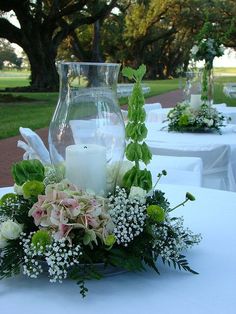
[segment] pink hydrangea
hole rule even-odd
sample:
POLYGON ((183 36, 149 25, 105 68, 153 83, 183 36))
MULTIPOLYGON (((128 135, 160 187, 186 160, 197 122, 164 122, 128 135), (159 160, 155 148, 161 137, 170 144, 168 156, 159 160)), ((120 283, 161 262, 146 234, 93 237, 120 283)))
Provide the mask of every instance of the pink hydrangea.
POLYGON ((48 185, 45 192, 45 195, 38 195, 38 203, 35 203, 28 214, 34 218, 34 222, 37 226, 46 228, 52 231, 55 238, 60 239, 64 237, 71 239, 75 235, 76 230, 80 229, 84 231, 84 234, 92 234, 91 241, 97 242, 97 237, 104 241, 107 236, 112 232, 114 227, 110 216, 107 210, 107 203, 105 198, 92 195, 79 189, 65 181, 60 182, 62 183, 52 184, 48 185))

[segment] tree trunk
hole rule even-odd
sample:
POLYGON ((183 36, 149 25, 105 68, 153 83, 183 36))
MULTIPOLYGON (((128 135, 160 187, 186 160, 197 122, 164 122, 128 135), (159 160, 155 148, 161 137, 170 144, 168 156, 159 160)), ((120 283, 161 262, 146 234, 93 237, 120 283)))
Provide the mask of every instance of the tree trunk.
POLYGON ((94 24, 93 44, 92 47, 92 61, 97 62, 103 62, 101 55, 100 48, 100 22, 98 19, 94 24))
POLYGON ((55 55, 54 50, 50 48, 50 44, 47 41, 43 42, 44 41, 38 42, 38 41, 33 43, 30 47, 25 48, 25 51, 29 59, 30 64, 31 68, 31 80, 30 87, 32 91, 58 91, 59 87, 59 79, 56 67, 55 60, 55 55))

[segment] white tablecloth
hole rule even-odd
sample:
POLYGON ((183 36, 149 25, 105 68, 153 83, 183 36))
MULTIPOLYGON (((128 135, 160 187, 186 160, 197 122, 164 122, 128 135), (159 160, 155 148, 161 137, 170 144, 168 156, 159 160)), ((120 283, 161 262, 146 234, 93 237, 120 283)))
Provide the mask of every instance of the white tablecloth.
MULTIPOLYGON (((214 133, 191 133, 169 132, 166 130, 161 130, 164 124, 158 123, 147 123, 148 133, 146 143, 151 147, 160 147, 171 146, 172 144, 176 146, 191 146, 201 147, 205 145, 215 145, 220 144, 229 145, 231 150, 230 154, 229 167, 229 172, 232 172, 234 181, 236 182, 236 126, 229 124, 226 127, 222 128, 222 135, 214 133)), ((230 190, 236 191, 236 186, 230 190)))
POLYGON ((197 201, 188 203, 183 207, 176 210, 175 215, 185 215, 185 225, 190 227, 195 232, 201 232, 203 237, 202 242, 187 253, 187 258, 192 268, 199 272, 199 276, 188 273, 177 271, 161 265, 159 269, 162 275, 157 275, 152 271, 141 273, 126 273, 106 278, 100 281, 91 281, 87 283, 89 290, 88 296, 84 299, 80 298, 79 289, 74 282, 67 281, 62 284, 50 284, 45 276, 38 280, 30 279, 20 276, 16 278, 0 281, 0 307, 1 313, 34 314, 50 313, 55 314, 73 314, 77 313, 86 314, 141 314, 145 313, 182 314, 236 314, 235 284, 236 280, 236 252, 235 248, 236 238, 236 193, 189 187, 165 185, 160 187, 166 194, 173 205, 184 199, 185 192, 189 191, 195 195, 197 201))
MULTIPOLYGON (((231 118, 230 123, 232 124, 236 124, 236 107, 219 107, 218 110, 220 112, 227 118, 231 118)), ((236 105, 236 100, 235 103, 236 105)), ((217 106, 216 107, 217 109, 217 106)))

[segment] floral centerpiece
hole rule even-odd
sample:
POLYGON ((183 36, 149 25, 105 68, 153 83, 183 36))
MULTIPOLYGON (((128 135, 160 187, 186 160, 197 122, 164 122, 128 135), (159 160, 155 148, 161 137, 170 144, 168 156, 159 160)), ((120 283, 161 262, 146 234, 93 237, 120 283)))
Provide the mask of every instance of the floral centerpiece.
POLYGON ((221 127, 225 125, 225 117, 214 108, 203 103, 198 109, 192 108, 189 104, 185 103, 179 103, 171 110, 169 112, 167 116, 168 126, 168 131, 187 132, 216 132, 221 133, 221 127))
POLYGON ((186 101, 182 103, 178 103, 169 113, 167 117, 169 131, 186 132, 216 132, 221 133, 220 128, 225 125, 226 119, 218 110, 212 107, 213 97, 213 58, 222 56, 224 52, 224 47, 221 43, 222 41, 215 32, 213 24, 207 21, 203 26, 197 37, 196 43, 191 50, 191 57, 196 61, 203 60, 205 62, 201 80, 201 93, 197 94, 191 95, 190 102, 186 101))
POLYGON ((84 280, 93 278, 100 279, 104 273, 98 270, 97 265, 102 263, 104 269, 111 266, 115 269, 123 269, 127 271, 143 271, 147 267, 151 267, 158 273, 158 258, 168 265, 197 274, 188 264, 183 251, 199 243, 201 236, 193 233, 183 225, 183 218, 172 217, 173 210, 189 201, 193 201, 194 197, 190 193, 186 193, 186 198, 181 204, 171 207, 163 192, 154 188, 150 172, 146 169, 140 170, 139 162, 149 163, 152 156, 144 141, 147 131, 145 124, 144 98, 142 94, 141 81, 146 69, 142 66, 136 70, 129 68, 124 69, 123 74, 135 81, 133 93, 129 100, 128 121, 126 128, 126 133, 128 144, 126 148, 126 157, 128 161, 122 163, 118 180, 119 184, 113 192, 103 197, 96 195, 91 191, 85 191, 66 180, 61 180, 51 166, 45 166, 38 160, 24 160, 13 165, 12 172, 15 183, 15 193, 8 193, 1 198, 0 205, 0 266, 0 277, 4 278, 16 275, 21 271, 31 278, 36 278, 46 269, 50 282, 61 282, 66 278, 74 279, 79 285, 82 296, 86 295, 87 290, 84 280))

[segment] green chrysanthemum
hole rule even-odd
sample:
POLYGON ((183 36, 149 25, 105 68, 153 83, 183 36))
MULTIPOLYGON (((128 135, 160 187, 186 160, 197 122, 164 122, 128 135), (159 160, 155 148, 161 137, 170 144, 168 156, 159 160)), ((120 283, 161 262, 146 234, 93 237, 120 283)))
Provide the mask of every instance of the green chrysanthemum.
POLYGON ((47 245, 51 244, 51 235, 45 230, 39 230, 32 236, 31 243, 33 244, 36 249, 36 250, 45 251, 47 245))
POLYGON ((36 197, 44 192, 45 187, 43 183, 35 180, 31 181, 28 181, 24 183, 22 187, 23 193, 24 198, 27 199, 31 197, 36 197))
POLYGON ((147 208, 147 213, 150 218, 154 221, 158 223, 160 223, 164 221, 165 217, 165 213, 163 208, 157 205, 149 205, 147 208))
POLYGON ((116 239, 115 235, 111 234, 106 237, 104 242, 106 246, 112 247, 116 241, 116 239))

